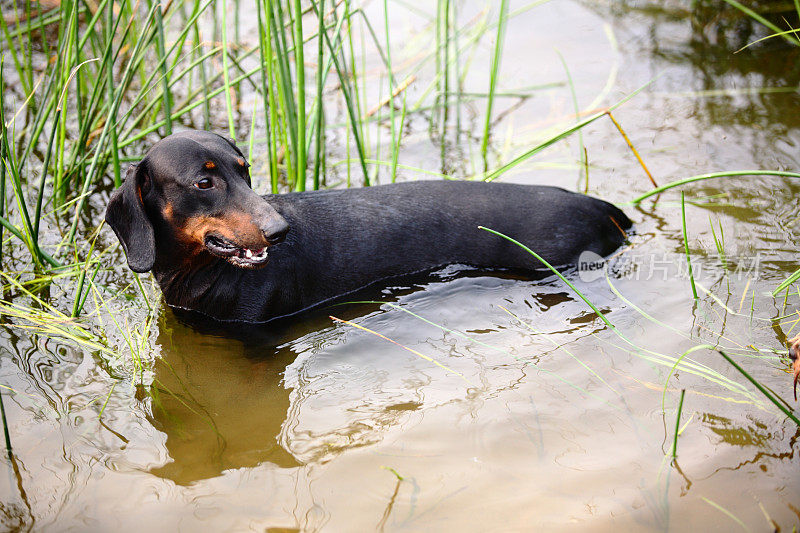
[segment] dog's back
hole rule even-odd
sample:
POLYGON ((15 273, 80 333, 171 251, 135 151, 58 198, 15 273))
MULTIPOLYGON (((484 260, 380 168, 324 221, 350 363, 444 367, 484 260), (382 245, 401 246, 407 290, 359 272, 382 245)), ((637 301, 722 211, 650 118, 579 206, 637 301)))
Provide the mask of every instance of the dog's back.
POLYGON ((272 195, 264 197, 287 221, 291 229, 284 243, 274 248, 268 268, 252 274, 273 277, 270 273, 285 268, 286 278, 296 280, 303 306, 357 289, 379 280, 455 263, 485 268, 509 268, 519 270, 535 270, 545 268, 540 262, 519 247, 478 227, 483 226, 505 234, 523 243, 553 265, 562 266, 575 263, 584 250, 607 256, 625 241, 624 229, 631 227, 631 221, 616 207, 604 201, 552 187, 496 183, 427 181, 354 189, 272 195))

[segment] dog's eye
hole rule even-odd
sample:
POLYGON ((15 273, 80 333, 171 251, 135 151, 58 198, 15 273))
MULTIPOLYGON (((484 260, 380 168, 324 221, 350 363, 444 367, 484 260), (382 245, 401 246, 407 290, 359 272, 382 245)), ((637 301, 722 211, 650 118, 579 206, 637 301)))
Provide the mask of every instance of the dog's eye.
POLYGON ((199 189, 204 190, 209 189, 213 187, 213 180, 209 178, 204 178, 195 182, 194 186, 199 189))

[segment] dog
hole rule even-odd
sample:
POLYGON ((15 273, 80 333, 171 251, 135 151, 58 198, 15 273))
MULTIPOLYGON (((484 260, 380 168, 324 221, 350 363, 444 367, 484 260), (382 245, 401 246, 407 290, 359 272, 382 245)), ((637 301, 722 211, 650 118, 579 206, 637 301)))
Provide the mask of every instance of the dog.
POLYGON ((170 307, 194 311, 220 321, 265 322, 314 308, 355 291, 403 275, 426 272, 451 264, 470 265, 488 271, 500 269, 534 272, 544 267, 521 247, 477 227, 483 225, 522 242, 556 267, 575 264, 584 250, 607 256, 626 241, 625 230, 633 225, 626 215, 611 203, 554 187, 463 181, 421 181, 366 187, 260 196, 252 190, 247 160, 232 141, 208 131, 188 131, 171 135, 154 144, 142 160, 128 169, 123 185, 112 194, 104 217, 124 247, 129 267, 136 272, 152 271, 170 307))

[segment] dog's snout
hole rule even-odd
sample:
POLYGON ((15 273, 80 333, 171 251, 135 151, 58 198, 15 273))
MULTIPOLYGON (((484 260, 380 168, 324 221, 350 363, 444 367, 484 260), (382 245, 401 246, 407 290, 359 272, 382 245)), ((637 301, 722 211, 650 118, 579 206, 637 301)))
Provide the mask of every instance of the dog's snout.
POLYGON ((284 241, 287 234, 290 228, 287 222, 283 220, 276 221, 263 230, 264 236, 267 241, 270 245, 274 245, 284 241))

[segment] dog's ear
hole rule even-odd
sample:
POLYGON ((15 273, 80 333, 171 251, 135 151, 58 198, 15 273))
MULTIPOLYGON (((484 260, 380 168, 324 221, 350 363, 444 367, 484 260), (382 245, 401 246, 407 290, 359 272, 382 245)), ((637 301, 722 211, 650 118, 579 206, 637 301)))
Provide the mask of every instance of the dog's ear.
POLYGON ((149 271, 153 266, 155 259, 155 249, 154 232, 152 224, 145 212, 142 198, 150 186, 150 179, 145 165, 142 161, 139 165, 132 165, 128 168, 123 185, 113 193, 106 210, 105 219, 115 233, 122 244, 127 256, 129 267, 135 272, 141 273, 149 271))

